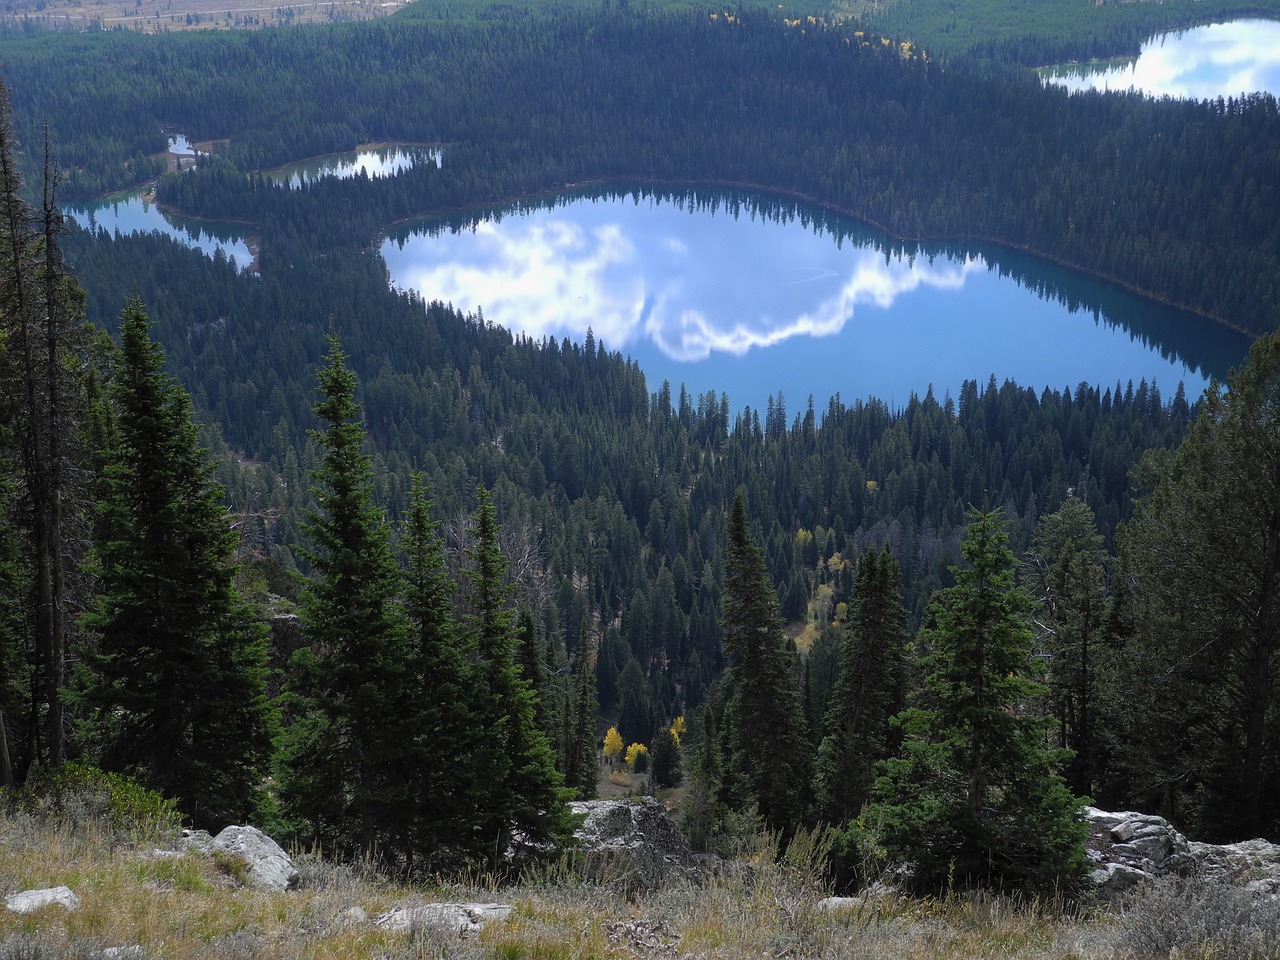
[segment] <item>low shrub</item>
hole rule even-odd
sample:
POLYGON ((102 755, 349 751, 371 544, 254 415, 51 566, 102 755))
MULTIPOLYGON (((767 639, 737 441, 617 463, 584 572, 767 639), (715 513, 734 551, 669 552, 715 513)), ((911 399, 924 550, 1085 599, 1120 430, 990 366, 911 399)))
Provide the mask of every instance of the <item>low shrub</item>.
POLYGON ((113 836, 132 841, 176 830, 181 826, 181 818, 176 803, 124 776, 70 761, 55 770, 41 768, 34 770, 22 788, 8 793, 4 800, 10 809, 56 819, 71 827, 105 827, 113 836))
POLYGON ((1217 960, 1274 960, 1280 948, 1280 903, 1272 899, 1257 899, 1245 889, 1218 882, 1190 880, 1170 880, 1151 885, 1128 905, 1118 922, 1118 940, 1121 947, 1137 957, 1198 956, 1210 956, 1217 960))

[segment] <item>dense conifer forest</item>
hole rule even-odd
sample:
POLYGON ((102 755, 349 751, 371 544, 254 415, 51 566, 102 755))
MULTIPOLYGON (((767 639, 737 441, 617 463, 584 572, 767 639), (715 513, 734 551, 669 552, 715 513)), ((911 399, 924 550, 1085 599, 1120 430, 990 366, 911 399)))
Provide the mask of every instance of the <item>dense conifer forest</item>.
MULTIPOLYGON (((690 833, 712 846, 745 810, 784 834, 823 820, 843 831, 836 858, 853 858, 875 821, 901 853, 922 842, 905 802, 949 756, 971 783, 946 809, 970 837, 1000 832, 965 821, 988 779, 1042 811, 1043 849, 1001 875, 982 874, 983 846, 965 850, 974 883, 1045 888, 1078 874, 1073 798, 1166 812, 1207 837, 1277 836, 1276 614, 1270 604, 1279 574, 1273 456, 1280 288, 1279 110, 1270 95, 1203 103, 1046 89, 1025 63, 1127 49, 1156 24, 1189 22, 1184 5, 1136 5, 1087 36, 1038 17, 1038 33, 954 37, 930 57, 892 4, 882 21, 717 12, 642 14, 620 8, 492 20, 408 14, 377 23, 200 36, 44 35, 0 40, 14 112, 3 133, 0 551, 3 781, 18 784, 32 767, 79 755, 178 795, 198 823, 254 811, 297 837, 384 855, 405 873, 488 859, 515 837, 563 837, 553 798, 595 792, 595 748, 609 725, 625 744, 653 744, 671 782, 676 718, 689 717, 690 833), (654 190, 694 183, 756 189, 753 210, 802 198, 880 224, 904 243, 993 241, 1080 269, 1261 336, 1247 372, 1203 399, 1140 381, 1030 389, 994 375, 941 398, 924 385, 897 409, 873 397, 773 397, 759 410, 647 380, 635 362, 595 340, 529 340, 440 303, 389 289, 376 241, 392 223, 598 181, 654 190), (157 198, 187 214, 253 223, 261 246, 254 274, 156 235, 113 237, 62 224, 53 198, 94 195, 153 177, 167 131, 228 142, 194 170, 159 178, 157 198), (244 756, 198 755, 205 718, 122 699, 132 673, 168 677, 164 650, 229 649, 228 674, 201 681, 241 704, 244 756), (291 191, 259 171, 289 160, 386 139, 443 144, 446 159, 380 180, 327 178, 291 191), (974 651, 963 617, 970 601, 999 612, 1000 696, 988 728, 972 725, 951 668, 974 651), (417 769, 447 770, 466 751, 520 787, 507 803, 472 780, 451 785, 446 820, 417 769), (210 585, 211 596, 142 591, 161 575, 130 559, 168 541, 194 545, 165 567, 210 585), (142 531, 130 509, 172 520, 177 493, 201 506, 191 526, 142 531), (488 694, 432 714, 422 692, 476 687, 488 694), (137 618, 173 605, 155 638, 135 643, 137 618), (161 745, 147 731, 180 722, 202 732, 161 745), (748 732, 763 705, 778 709, 767 738, 748 732), (228 539, 212 506, 225 497, 236 534, 228 539), (211 785, 203 772, 220 759, 237 772, 211 785), (1010 743, 1007 756, 987 758, 989 739, 1010 743), (443 748, 421 731, 450 730, 443 748)), ((929 40, 950 35, 927 4, 929 40)))

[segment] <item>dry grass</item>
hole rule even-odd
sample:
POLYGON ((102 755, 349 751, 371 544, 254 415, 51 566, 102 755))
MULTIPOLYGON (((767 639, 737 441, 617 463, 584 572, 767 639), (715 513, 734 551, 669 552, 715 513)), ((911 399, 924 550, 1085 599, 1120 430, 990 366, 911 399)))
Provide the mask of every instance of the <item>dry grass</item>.
POLYGON ((1187 886, 1158 889, 1118 915, 1074 910, 1063 904, 1019 904, 1004 898, 976 896, 920 901, 890 896, 862 899, 836 911, 818 909, 823 893, 810 863, 822 845, 778 862, 765 841, 733 869, 699 887, 670 886, 632 899, 613 887, 581 883, 566 862, 542 870, 513 887, 495 890, 485 878, 427 889, 395 885, 363 865, 334 865, 306 855, 296 858, 304 879, 300 889, 283 895, 258 892, 236 885, 235 865, 194 854, 168 859, 152 856, 158 837, 133 837, 127 842, 82 821, 63 825, 27 814, 0 814, 0 893, 66 884, 82 898, 75 912, 53 906, 24 917, 0 911, 0 960, 102 957, 103 948, 141 946, 135 957, 192 960, 443 960, 635 960, 643 958, 846 960, 1102 960, 1106 958, 1164 957, 1269 960, 1270 937, 1280 931, 1280 907, 1254 913, 1241 898, 1187 886), (512 917, 466 939, 431 927, 391 933, 367 920, 395 906, 449 900, 513 903, 512 917), (1174 928, 1173 918, 1187 920, 1163 941, 1156 932, 1174 928), (1249 936, 1231 936, 1248 920, 1249 936))
POLYGON ((391 14, 405 5, 402 0, 233 0, 15 0, 4 9, 3 18, 12 21, 30 21, 40 28, 81 30, 122 28, 152 34, 194 29, 251 29, 288 24, 367 20, 391 14))

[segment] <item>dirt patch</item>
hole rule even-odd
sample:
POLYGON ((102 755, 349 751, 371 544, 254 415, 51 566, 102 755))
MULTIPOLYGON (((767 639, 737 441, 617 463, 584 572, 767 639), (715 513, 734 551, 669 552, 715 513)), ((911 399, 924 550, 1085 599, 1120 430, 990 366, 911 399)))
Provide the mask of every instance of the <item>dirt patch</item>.
POLYGON ((13 0, 2 15, 5 21, 25 21, 44 28, 83 30, 124 28, 146 33, 156 33, 194 29, 254 29, 285 24, 369 20, 388 15, 404 7, 404 0, 318 0, 302 3, 291 0, 13 0))

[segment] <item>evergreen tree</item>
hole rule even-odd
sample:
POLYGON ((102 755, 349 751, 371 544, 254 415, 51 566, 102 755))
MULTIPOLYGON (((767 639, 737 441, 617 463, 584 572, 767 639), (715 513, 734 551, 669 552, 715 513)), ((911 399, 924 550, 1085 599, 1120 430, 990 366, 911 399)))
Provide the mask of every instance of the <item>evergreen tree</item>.
POLYGON ((466 625, 468 640, 477 658, 477 682, 482 691, 477 723, 484 732, 483 745, 477 756, 489 788, 480 794, 478 839, 495 865, 515 849, 529 855, 567 838, 571 831, 561 776, 555 769, 553 751, 546 736, 536 723, 536 698, 516 662, 516 640, 505 577, 508 565, 500 549, 496 512, 489 492, 482 486, 478 488, 478 507, 473 519, 469 577, 472 586, 471 609, 466 625))
POLYGON ((725 680, 726 700, 723 738, 730 797, 741 807, 754 803, 769 828, 789 833, 800 824, 805 812, 805 795, 809 780, 811 747, 806 736, 792 653, 781 631, 776 593, 768 578, 762 554, 749 535, 744 499, 740 491, 734 500, 730 520, 723 600, 723 637, 730 664, 725 680))
POLYGON ((1027 712, 1028 701, 1044 692, 1031 678, 1031 633, 1027 620, 1031 600, 1014 583, 1014 563, 1002 522, 994 512, 974 513, 961 548, 965 566, 953 569, 957 584, 937 595, 931 609, 932 624, 921 632, 921 643, 928 649, 925 706, 906 711, 900 718, 907 736, 900 756, 886 762, 875 789, 877 805, 868 811, 867 822, 880 824, 881 839, 893 858, 914 864, 913 883, 919 890, 935 892, 953 885, 1033 893, 1074 886, 1082 877, 1084 828, 1077 815, 1079 801, 1068 792, 1056 770, 1064 754, 1044 747, 1043 724, 1027 712))
POLYGON ((1256 341, 1244 366, 1229 377, 1226 391, 1215 383, 1206 393, 1192 431, 1174 455, 1148 458, 1143 473, 1152 493, 1142 500, 1121 538, 1122 555, 1132 578, 1130 599, 1136 634, 1124 658, 1139 667, 1128 680, 1136 748, 1130 753, 1128 774, 1134 794, 1199 834, 1219 841, 1280 834, 1280 335, 1270 334, 1256 341))
POLYGON ((410 670, 412 658, 404 610, 399 601, 401 576, 391 554, 388 523, 373 501, 371 459, 362 449, 364 438, 355 397, 356 381, 336 336, 332 336, 326 363, 318 375, 321 396, 314 409, 324 428, 311 434, 323 458, 312 474, 317 509, 310 514, 307 530, 314 546, 305 552, 313 573, 303 593, 302 618, 307 644, 292 657, 287 687, 294 720, 283 736, 279 790, 285 814, 296 819, 302 832, 336 850, 393 851, 401 849, 412 832, 412 767, 416 737, 410 670))
POLYGON ((670 726, 663 726, 654 734, 652 754, 652 779, 658 788, 669 788, 679 786, 684 778, 680 760, 679 748, 670 726))
POLYGON ((1100 705, 1099 686, 1106 673, 1107 649, 1103 642, 1106 614, 1104 575, 1105 554, 1092 510, 1081 500, 1072 496, 1055 512, 1042 517, 1037 525, 1027 566, 1029 583, 1039 604, 1035 621, 1041 652, 1049 664, 1047 679, 1051 711, 1058 728, 1058 745, 1073 751, 1065 772, 1069 787, 1078 794, 1091 795, 1099 756, 1097 715, 1100 705))
POLYGON ((409 623, 408 700, 412 715, 409 725, 413 748, 410 758, 411 833, 405 851, 407 872, 432 872, 441 866, 484 855, 475 842, 478 813, 474 800, 480 775, 469 759, 483 733, 475 724, 475 686, 452 612, 454 585, 446 570, 443 544, 432 516, 424 479, 416 473, 412 480, 411 501, 403 535, 406 558, 405 609, 409 623))
POLYGON ((701 733, 692 773, 689 794, 684 807, 684 830, 693 849, 701 851, 707 850, 713 838, 721 829, 723 810, 719 799, 722 787, 722 770, 719 754, 719 743, 712 706, 709 702, 704 709, 701 733))
POLYGON ((901 604, 899 565, 886 546, 881 550, 869 549, 858 561, 853 588, 853 598, 840 655, 839 670, 825 718, 824 735, 818 752, 815 792, 820 819, 839 826, 856 816, 872 792, 875 765, 897 751, 889 720, 903 708, 904 650, 907 638, 906 613, 901 604))
POLYGON ((8 439, 17 454, 20 525, 24 536, 24 584, 30 591, 29 641, 34 651, 34 705, 27 763, 41 761, 57 766, 65 759, 68 728, 63 702, 71 618, 69 610, 86 598, 74 596, 74 574, 88 539, 77 528, 90 508, 88 489, 76 480, 91 475, 80 460, 76 442, 79 389, 72 372, 81 368, 88 330, 81 324, 85 299, 62 259, 61 240, 63 222, 56 195, 60 180, 46 128, 40 208, 33 210, 25 198, 7 88, 0 83, 0 342, 0 394, 7 400, 0 408, 0 427, 8 428, 8 439))
POLYGON ((584 625, 572 676, 572 723, 568 740, 566 764, 564 771, 565 786, 576 791, 579 799, 592 799, 596 797, 599 766, 597 755, 597 721, 598 705, 594 664, 595 656, 593 645, 587 636, 584 625))
POLYGON ((84 708, 83 744, 101 767, 131 775, 147 786, 178 799, 180 808, 198 825, 216 827, 245 819, 253 809, 269 757, 272 716, 265 695, 266 629, 236 591, 233 558, 237 541, 204 450, 199 449, 187 394, 163 370, 164 353, 149 337, 150 324, 139 301, 131 301, 123 312, 121 358, 111 387, 118 419, 117 440, 104 469, 96 561, 100 594, 84 624, 94 641, 82 651, 81 701, 84 708))
POLYGON ((9 734, 12 718, 22 715, 26 707, 30 673, 23 656, 24 639, 27 634, 25 605, 20 601, 27 593, 22 572, 17 534, 9 520, 13 494, 12 485, 6 478, 10 471, 0 469, 0 787, 11 789, 16 785, 12 746, 9 734))

